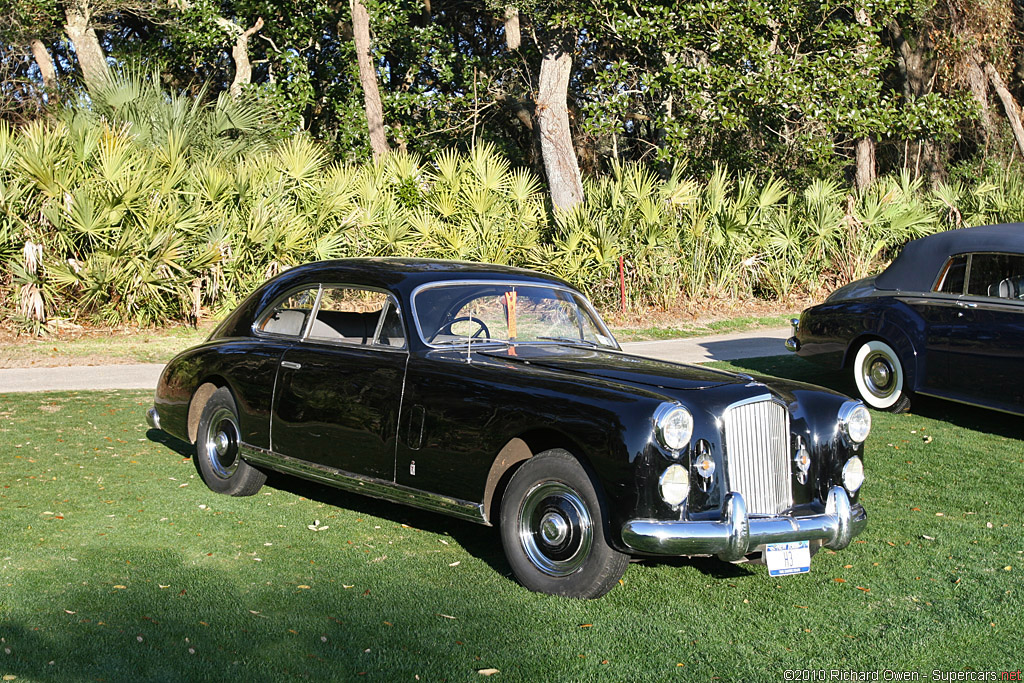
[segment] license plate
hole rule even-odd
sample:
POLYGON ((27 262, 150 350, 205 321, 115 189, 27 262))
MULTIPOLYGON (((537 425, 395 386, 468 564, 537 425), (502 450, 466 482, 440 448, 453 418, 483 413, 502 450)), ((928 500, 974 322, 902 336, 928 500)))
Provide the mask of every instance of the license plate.
POLYGON ((810 553, 808 541, 793 541, 795 542, 767 544, 765 554, 766 563, 768 567, 770 576, 782 576, 810 572, 810 553))

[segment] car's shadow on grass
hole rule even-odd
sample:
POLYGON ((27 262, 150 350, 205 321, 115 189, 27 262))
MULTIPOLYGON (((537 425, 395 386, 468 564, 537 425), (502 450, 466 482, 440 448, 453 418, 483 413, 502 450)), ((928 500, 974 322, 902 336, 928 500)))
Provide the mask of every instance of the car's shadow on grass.
MULTIPOLYGON (((915 394, 909 414, 945 422, 958 427, 1015 439, 1024 439, 1024 427, 1018 417, 986 409, 915 394)), ((731 367, 740 371, 815 384, 852 396, 856 396, 856 388, 849 373, 826 369, 794 355, 736 360, 729 363, 731 367)))

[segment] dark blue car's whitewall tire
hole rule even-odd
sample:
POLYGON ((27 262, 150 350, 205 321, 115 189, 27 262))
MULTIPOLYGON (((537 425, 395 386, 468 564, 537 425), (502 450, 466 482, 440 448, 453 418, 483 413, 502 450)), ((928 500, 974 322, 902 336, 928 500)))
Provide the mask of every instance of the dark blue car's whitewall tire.
POLYGON ((505 553, 516 577, 526 587, 535 591, 575 598, 598 598, 617 584, 628 564, 628 556, 613 549, 606 541, 604 523, 606 518, 600 493, 586 469, 574 456, 559 448, 537 454, 518 469, 510 481, 501 502, 500 531, 505 553))
POLYGON ((212 491, 234 496, 246 496, 256 494, 267 480, 265 475, 242 460, 240 452, 240 432, 237 408, 229 388, 223 387, 216 390, 204 406, 199 422, 196 440, 196 465, 203 480, 212 491))
POLYGON ((870 407, 897 413, 906 411, 910 406, 910 392, 906 384, 906 377, 902 363, 896 351, 886 343, 880 340, 870 340, 859 347, 855 356, 853 366, 854 380, 861 398, 870 407))

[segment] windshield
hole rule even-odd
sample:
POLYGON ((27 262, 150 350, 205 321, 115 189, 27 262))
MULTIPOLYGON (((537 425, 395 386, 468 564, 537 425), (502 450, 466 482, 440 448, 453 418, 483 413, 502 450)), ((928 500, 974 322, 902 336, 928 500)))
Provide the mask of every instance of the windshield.
POLYGON ((423 340, 432 346, 441 346, 482 342, 503 343, 560 343, 618 349, 614 339, 584 299, 572 291, 551 286, 511 283, 475 283, 457 282, 425 286, 414 294, 412 305, 417 327, 423 340))

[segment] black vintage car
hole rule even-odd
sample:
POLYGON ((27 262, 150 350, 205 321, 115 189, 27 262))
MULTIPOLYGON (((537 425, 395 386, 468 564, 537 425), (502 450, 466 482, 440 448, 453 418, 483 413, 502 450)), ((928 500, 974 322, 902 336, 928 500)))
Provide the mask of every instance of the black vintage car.
POLYGON ((906 410, 917 393, 1024 415, 1024 223, 958 229, 931 235, 908 243, 890 266, 877 276, 853 282, 833 292, 822 304, 806 309, 794 323, 794 336, 787 340, 787 348, 808 359, 836 368, 849 368, 863 401, 875 408, 898 412, 906 410))
POLYGON ((504 267, 422 260, 359 259, 314 263, 292 269, 258 288, 200 345, 177 356, 164 369, 149 417, 152 426, 196 444, 196 465, 211 490, 232 495, 254 495, 270 469, 483 524, 498 525, 508 561, 521 583, 530 589, 573 597, 600 597, 619 581, 630 555, 716 555, 730 562, 763 554, 773 575, 806 570, 817 547, 845 548, 867 522, 858 494, 863 480, 862 454, 871 419, 864 405, 836 393, 797 383, 764 383, 749 376, 625 355, 584 296, 562 281, 529 271, 504 267))

